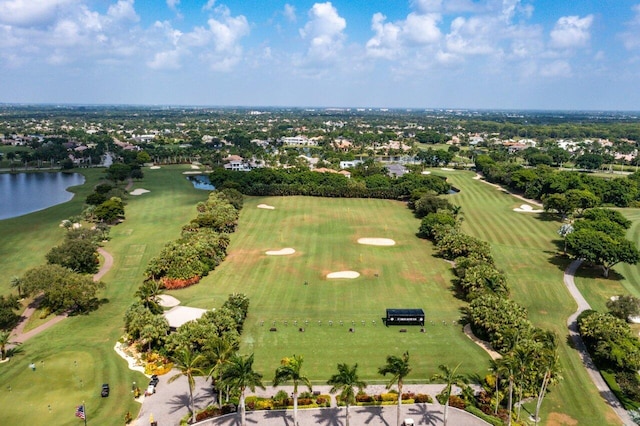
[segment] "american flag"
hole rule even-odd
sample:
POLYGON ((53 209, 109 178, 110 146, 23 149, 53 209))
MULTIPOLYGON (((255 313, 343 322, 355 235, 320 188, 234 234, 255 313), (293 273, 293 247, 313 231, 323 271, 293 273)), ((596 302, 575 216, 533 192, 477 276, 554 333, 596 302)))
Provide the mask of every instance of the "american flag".
POLYGON ((81 418, 81 419, 85 419, 85 416, 84 405, 81 405, 76 408, 75 416, 81 418))

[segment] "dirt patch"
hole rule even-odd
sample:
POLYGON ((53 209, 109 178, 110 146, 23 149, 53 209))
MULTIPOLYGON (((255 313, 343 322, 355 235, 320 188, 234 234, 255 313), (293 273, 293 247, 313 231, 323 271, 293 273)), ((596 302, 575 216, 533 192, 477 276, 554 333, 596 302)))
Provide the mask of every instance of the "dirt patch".
POLYGON ((360 244, 366 245, 383 246, 392 246, 396 244, 394 240, 386 238, 360 238, 356 241, 360 244))
POLYGON ((574 426, 578 424, 578 421, 565 414, 561 413, 557 413, 553 412, 555 413, 550 413, 546 424, 550 426, 574 426))

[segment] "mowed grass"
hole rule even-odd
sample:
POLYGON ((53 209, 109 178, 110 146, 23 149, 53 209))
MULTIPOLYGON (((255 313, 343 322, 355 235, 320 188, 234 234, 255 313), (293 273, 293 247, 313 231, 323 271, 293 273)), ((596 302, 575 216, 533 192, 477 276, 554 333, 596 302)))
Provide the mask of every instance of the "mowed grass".
MULTIPOLYGON (((136 417, 140 405, 132 399, 131 388, 135 380, 142 389, 148 384, 143 375, 129 370, 125 361, 116 354, 113 348, 117 340, 123 333, 123 313, 134 300, 134 294, 143 279, 143 272, 151 256, 155 256, 166 242, 179 236, 181 227, 195 214, 195 204, 207 196, 207 192, 195 190, 181 173, 185 168, 172 167, 159 170, 145 170, 145 179, 133 186, 148 189, 152 192, 137 197, 131 196, 127 199, 126 221, 112 229, 112 239, 104 246, 114 257, 114 266, 111 272, 103 278, 107 288, 101 294, 105 302, 98 310, 89 314, 66 319, 52 328, 21 345, 18 354, 8 363, 0 364, 0 425, 29 424, 76 425, 80 420, 74 417, 75 407, 86 401, 89 424, 110 425, 121 425, 128 410, 136 417), (107 398, 100 398, 101 383, 110 383, 111 395, 107 398), (36 371, 31 371, 28 366, 32 362, 36 364, 36 371)), ((78 195, 71 202, 13 220, 0 221, 0 229, 11 238, 0 240, 0 251, 10 254, 11 262, 0 264, 0 276, 22 275, 29 267, 44 263, 44 256, 50 247, 62 240, 64 234, 58 227, 59 221, 79 213, 84 199, 102 174, 101 170, 88 170, 89 183, 78 190, 78 195)), ((9 284, 3 280, 3 293, 8 292, 9 284)))
POLYGON ((410 381, 427 382, 441 363, 455 365, 462 362, 461 370, 467 373, 487 370, 489 357, 465 336, 457 323, 462 302, 454 298, 450 288, 452 277, 449 264, 440 259, 434 258, 431 243, 415 237, 419 223, 403 203, 386 200, 313 198, 309 197, 250 197, 245 200, 238 229, 233 236, 226 261, 199 285, 171 293, 187 304, 207 308, 218 306, 233 292, 246 293, 250 299, 250 308, 242 338, 242 353, 255 352, 256 368, 269 379, 283 357, 298 354, 305 356, 305 371, 315 383, 324 383, 335 371, 337 362, 358 363, 360 376, 369 381, 382 381, 376 370, 384 364, 387 355, 410 351, 412 367, 410 381), (409 326, 406 333, 398 332, 402 327, 385 327, 382 321, 386 308, 423 308, 426 315, 425 333, 420 333, 420 326, 409 326), (356 243, 362 237, 391 238, 398 244, 391 247, 366 246, 356 243), (326 279, 328 273, 348 270, 359 272, 361 277, 354 279, 326 279), (267 256, 265 251, 292 247, 297 252, 288 256, 267 256), (274 210, 256 208, 260 204, 275 206, 274 210))
MULTIPOLYGON (((556 332, 560 338, 560 356, 563 379, 558 386, 552 388, 542 407, 543 420, 549 424, 572 424, 589 425, 620 424, 619 420, 606 404, 587 375, 576 351, 567 344, 567 318, 578 308, 563 284, 563 272, 569 261, 558 257, 557 233, 560 223, 544 214, 518 213, 512 209, 526 203, 497 188, 473 179, 473 173, 458 171, 451 172, 433 171, 447 176, 453 185, 461 189, 460 193, 453 196, 453 201, 462 206, 464 220, 462 228, 464 232, 482 239, 490 243, 497 266, 506 273, 512 289, 511 298, 526 307, 533 324, 556 332)), ((533 405, 528 403, 527 408, 533 410, 533 405)))

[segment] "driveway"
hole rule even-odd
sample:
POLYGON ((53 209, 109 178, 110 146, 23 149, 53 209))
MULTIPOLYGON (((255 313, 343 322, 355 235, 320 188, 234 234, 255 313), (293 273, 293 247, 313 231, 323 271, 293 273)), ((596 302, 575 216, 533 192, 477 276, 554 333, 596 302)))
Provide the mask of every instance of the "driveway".
MULTIPOLYGON (((159 382, 155 394, 144 398, 141 411, 134 426, 148 426, 152 415, 158 426, 179 426, 180 419, 189 413, 189 392, 186 377, 181 377, 169 385, 168 379, 177 373, 177 369, 159 378, 159 382)), ((396 406, 372 407, 354 407, 350 409, 352 425, 382 426, 391 426, 396 424, 396 406)), ((299 409, 299 425, 344 426, 345 407, 335 407, 335 400, 331 399, 333 407, 321 409, 299 409)), ((443 424, 443 406, 436 404, 416 404, 403 406, 403 417, 412 417, 417 425, 425 425, 434 426, 443 424)), ((293 426, 292 410, 263 411, 247 412, 247 424, 265 426, 293 426)), ((215 403, 210 381, 197 377, 194 395, 196 411, 215 403)), ((487 423, 465 412, 449 407, 449 424, 460 426, 483 426, 487 423)), ((434 396, 442 390, 443 384, 405 384, 403 392, 425 393, 434 396)), ((198 424, 210 426, 235 426, 240 424, 238 413, 219 418, 207 420, 198 424)), ((265 390, 257 389, 255 393, 248 394, 271 397, 280 389, 292 393, 292 386, 281 386, 277 388, 267 385, 265 390)), ((370 385, 365 390, 372 395, 386 392, 384 385, 370 385)), ((325 385, 313 386, 313 390, 328 395, 330 387, 325 385)))

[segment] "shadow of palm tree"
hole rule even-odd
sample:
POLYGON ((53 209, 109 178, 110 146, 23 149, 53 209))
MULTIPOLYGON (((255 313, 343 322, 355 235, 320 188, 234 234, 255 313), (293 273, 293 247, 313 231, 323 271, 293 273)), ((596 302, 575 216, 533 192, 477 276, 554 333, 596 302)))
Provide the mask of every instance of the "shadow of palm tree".
POLYGON ((315 418, 314 424, 318 425, 337 426, 343 426, 343 416, 342 409, 337 407, 327 408, 319 410, 320 411, 312 416, 315 418))
MULTIPOLYGON (((173 413, 183 408, 187 408, 191 413, 191 404, 190 397, 188 391, 184 391, 186 392, 180 394, 174 395, 172 399, 167 404, 173 407, 170 412, 173 413)), ((194 405, 196 406, 196 410, 200 407, 207 405, 206 402, 207 401, 213 402, 213 392, 208 389, 202 389, 194 394, 194 405)))
POLYGON ((428 404, 415 404, 408 409, 408 414, 413 417, 418 417, 417 425, 437 425, 443 423, 443 417, 441 417, 441 413, 434 410, 434 406, 430 412, 428 404))
POLYGON ((281 419, 282 421, 281 425, 286 426, 293 425, 293 415, 288 415, 287 410, 275 410, 269 411, 264 412, 264 419, 281 419))
POLYGON ((386 426, 391 426, 388 422, 383 416, 384 410, 382 406, 371 406, 367 407, 361 407, 355 412, 360 413, 364 413, 370 416, 365 420, 365 424, 369 424, 377 418, 379 419, 378 422, 373 423, 376 425, 382 424, 386 426))

